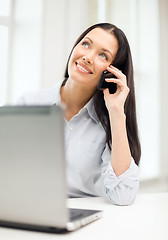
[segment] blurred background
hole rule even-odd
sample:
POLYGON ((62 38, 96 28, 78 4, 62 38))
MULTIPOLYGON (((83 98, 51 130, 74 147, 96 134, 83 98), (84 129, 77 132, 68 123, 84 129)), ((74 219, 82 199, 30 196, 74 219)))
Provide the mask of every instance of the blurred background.
POLYGON ((140 166, 140 192, 157 192, 168 191, 168 146, 167 142, 168 136, 168 93, 168 29, 167 25, 168 21, 168 0, 59 0, 0 0, 0 106, 5 105, 13 105, 24 92, 37 90, 53 86, 58 81, 62 80, 67 59, 74 43, 79 35, 88 27, 93 24, 100 22, 109 22, 114 24, 121 28, 125 33, 129 41, 132 52, 134 66, 137 112, 140 138, 142 146, 142 154, 140 166))

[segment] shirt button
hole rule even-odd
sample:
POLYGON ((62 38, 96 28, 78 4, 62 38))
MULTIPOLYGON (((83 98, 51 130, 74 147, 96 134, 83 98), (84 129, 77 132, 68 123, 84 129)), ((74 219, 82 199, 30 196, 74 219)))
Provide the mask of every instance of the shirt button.
POLYGON ((84 120, 87 121, 89 119, 85 117, 84 120))
POLYGON ((72 131, 72 127, 70 126, 69 125, 69 130, 72 131))

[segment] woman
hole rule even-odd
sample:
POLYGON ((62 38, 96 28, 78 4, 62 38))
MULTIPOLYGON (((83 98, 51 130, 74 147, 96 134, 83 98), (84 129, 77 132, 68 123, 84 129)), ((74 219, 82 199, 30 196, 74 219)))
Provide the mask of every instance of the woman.
POLYGON ((110 200, 113 204, 124 205, 129 205, 135 200, 139 185, 138 166, 140 159, 140 146, 137 128, 134 90, 133 71, 132 60, 129 45, 125 35, 120 29, 113 25, 108 23, 100 23, 92 26, 85 31, 77 40, 70 54, 66 68, 64 81, 59 83, 53 88, 22 97, 22 104, 56 104, 65 106, 65 133, 66 151, 67 171, 68 191, 69 197, 100 196, 104 196, 110 200), (108 82, 113 82, 117 84, 117 90, 114 94, 110 94, 108 88, 103 90, 96 90, 102 71, 110 71, 116 78, 105 79, 108 82))

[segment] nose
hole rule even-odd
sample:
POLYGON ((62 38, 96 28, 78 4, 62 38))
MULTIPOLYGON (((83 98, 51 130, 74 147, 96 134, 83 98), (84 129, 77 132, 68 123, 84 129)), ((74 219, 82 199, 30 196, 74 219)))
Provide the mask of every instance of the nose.
POLYGON ((83 56, 82 59, 89 64, 93 64, 93 58, 90 56, 83 56))

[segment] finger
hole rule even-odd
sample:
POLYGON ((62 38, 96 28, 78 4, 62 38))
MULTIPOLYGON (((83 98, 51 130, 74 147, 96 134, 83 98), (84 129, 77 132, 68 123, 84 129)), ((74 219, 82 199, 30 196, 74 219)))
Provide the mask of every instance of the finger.
POLYGON ((109 68, 113 69, 113 70, 123 74, 124 75, 121 70, 117 68, 112 65, 110 65, 109 68))
POLYGON ((107 82, 111 82, 115 83, 121 87, 124 88, 122 87, 127 87, 127 86, 126 82, 119 79, 113 78, 106 78, 105 81, 107 82))
POLYGON ((123 91, 129 91, 129 89, 127 85, 128 84, 124 84, 126 83, 118 79, 110 80, 112 79, 106 79, 108 83, 109 82, 113 82, 117 84, 117 88, 119 91, 119 89, 123 91))
POLYGON ((112 66, 108 67, 107 66, 107 70, 115 75, 116 77, 121 79, 122 78, 124 80, 126 80, 126 78, 125 74, 122 73, 122 71, 112 66))
POLYGON ((109 89, 107 88, 105 89, 103 89, 104 96, 106 96, 110 94, 109 91, 109 89))

